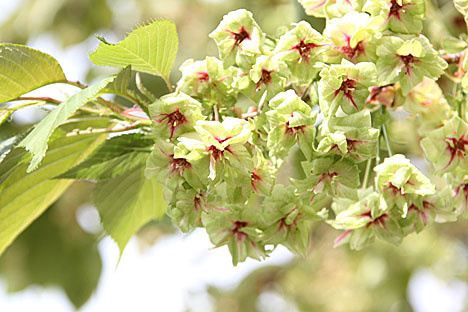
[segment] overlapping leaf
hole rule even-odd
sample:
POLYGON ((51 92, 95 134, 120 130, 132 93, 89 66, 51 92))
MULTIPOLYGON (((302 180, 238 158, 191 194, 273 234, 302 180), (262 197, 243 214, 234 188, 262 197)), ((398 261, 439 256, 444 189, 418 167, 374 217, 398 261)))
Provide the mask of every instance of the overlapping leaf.
POLYGON ((133 70, 160 76, 167 78, 170 72, 177 53, 178 43, 178 39, 175 25, 172 21, 160 20, 138 28, 128 35, 125 39, 118 43, 114 44, 109 43, 103 40, 96 51, 90 54, 90 59, 97 65, 124 68, 131 64, 133 70))
POLYGON ((80 164, 60 176, 59 178, 97 180, 114 178, 131 170, 139 166, 144 165, 149 154, 151 146, 154 145, 154 141, 150 139, 145 138, 143 134, 137 133, 132 133, 111 138, 103 143, 90 157, 80 164))
POLYGON ((28 92, 43 86, 54 83, 65 81, 66 79, 61 67, 56 60, 47 54, 21 45, 13 44, 0 44, 0 103, 8 101, 28 92))
POLYGON ((53 141, 41 167, 32 173, 27 172, 29 156, 23 149, 16 149, 8 154, 0 166, 0 255, 16 237, 68 188, 73 180, 57 180, 51 179, 64 172, 81 161, 104 139, 105 135, 98 136, 93 134, 70 137, 61 137, 53 141))
POLYGON ((33 155, 31 162, 27 170, 29 172, 37 168, 46 153, 49 139, 54 130, 68 119, 75 111, 88 102, 99 95, 102 89, 115 79, 115 76, 111 76, 94 85, 80 91, 63 102, 44 118, 25 139, 20 142, 19 146, 23 147, 33 155))
POLYGON ((132 170, 123 177, 121 176, 105 181, 101 181, 97 184, 93 199, 100 214, 104 229, 117 243, 122 253, 130 238, 145 224, 151 220, 161 218, 164 214, 166 209, 166 205, 162 197, 162 186, 156 182, 156 178, 146 179, 144 175, 144 166, 132 170))

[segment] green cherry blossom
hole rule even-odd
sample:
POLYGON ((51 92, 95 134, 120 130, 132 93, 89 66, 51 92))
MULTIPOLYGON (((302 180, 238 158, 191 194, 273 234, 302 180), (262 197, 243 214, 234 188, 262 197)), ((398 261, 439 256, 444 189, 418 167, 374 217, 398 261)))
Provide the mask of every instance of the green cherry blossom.
POLYGON ((209 178, 214 181, 216 176, 223 172, 225 166, 234 166, 241 171, 247 173, 253 170, 253 165, 251 157, 244 144, 250 139, 252 127, 251 123, 238 118, 226 117, 222 123, 217 121, 205 121, 201 120, 196 123, 195 129, 196 133, 189 133, 178 138, 179 142, 176 147, 173 155, 178 158, 185 158, 188 162, 193 163, 204 157, 208 157, 210 162, 210 171, 209 178))
POLYGON ((237 88, 243 93, 254 101, 259 102, 263 95, 266 93, 265 98, 267 101, 283 90, 287 82, 287 77, 291 74, 285 62, 279 60, 270 56, 262 55, 256 59, 256 61, 247 75, 239 75, 235 83, 237 88))
POLYGON ((370 93, 368 88, 376 83, 376 68, 374 64, 369 62, 363 62, 355 64, 343 59, 341 64, 325 65, 320 73, 321 80, 319 82, 318 86, 321 110, 325 117, 327 118, 335 115, 339 108, 346 114, 352 114, 358 112, 363 109, 366 100, 370 93))
POLYGON ((337 154, 357 162, 369 159, 375 156, 377 140, 379 136, 379 130, 371 127, 372 123, 370 112, 364 109, 363 111, 343 117, 334 117, 323 121, 320 127, 319 135, 317 137, 318 144, 316 151, 322 154, 332 153, 337 154))
POLYGON ((383 36, 377 49, 377 53, 378 59, 376 63, 379 80, 378 83, 381 86, 394 83, 399 81, 402 91, 404 97, 418 84, 426 77, 437 80, 444 72, 448 65, 431 46, 427 38, 422 35, 417 36, 409 35, 401 35, 397 36, 383 36))
POLYGON ((383 17, 385 20, 382 31, 383 30, 389 29, 396 33, 415 34, 419 34, 422 30, 425 11, 425 4, 424 0, 368 0, 364 5, 363 10, 369 13, 373 16, 383 17))
POLYGON ((300 85, 308 85, 316 76, 320 69, 314 66, 318 62, 323 61, 323 55, 325 50, 329 49, 330 41, 310 26, 310 24, 304 21, 294 24, 294 28, 279 38, 276 46, 272 53, 275 59, 285 62, 290 70, 294 82, 300 85))
POLYGON ((214 57, 208 57, 202 61, 196 61, 189 59, 184 62, 179 69, 182 73, 182 77, 177 84, 177 90, 202 101, 208 100, 213 104, 217 103, 221 106, 230 106, 236 102, 237 91, 232 86, 234 78, 238 75, 238 71, 233 67, 229 67, 228 69, 224 69, 222 62, 214 57))
POLYGON ((328 157, 326 158, 318 158, 311 161, 302 162, 302 166, 306 175, 306 178, 302 180, 297 180, 291 179, 291 181, 300 193, 307 194, 311 199, 312 202, 318 194, 325 193, 329 196, 333 197, 337 196, 341 197, 354 198, 356 197, 356 188, 359 184, 359 168, 351 162, 345 159, 337 159, 333 157, 328 157))
POLYGON ((213 32, 209 34, 209 37, 215 40, 219 50, 220 57, 226 67, 236 64, 242 68, 247 68, 254 63, 256 57, 263 53, 263 47, 265 39, 265 35, 255 21, 251 12, 244 9, 241 9, 231 12, 224 16, 220 24, 213 32))
POLYGON ((270 151, 270 156, 276 156, 283 159, 287 154, 290 148, 297 142, 308 159, 312 154, 312 144, 315 134, 315 129, 314 124, 316 120, 316 112, 313 112, 310 106, 301 100, 293 90, 289 90, 280 93, 270 100, 269 105, 270 110, 265 114, 269 124, 269 129, 267 141, 267 146, 270 151))
POLYGON ((264 230, 263 241, 268 244, 282 244, 292 251, 302 256, 306 256, 309 246, 310 229, 314 221, 323 220, 327 217, 327 209, 320 207, 313 207, 302 202, 301 198, 296 195, 293 187, 286 187, 282 185, 275 185, 272 196, 267 198, 263 203, 263 209, 262 214, 268 227, 264 230))
POLYGON ((329 39, 332 43, 332 49, 327 52, 326 61, 332 63, 339 63, 342 58, 345 58, 353 63, 365 61, 375 61, 375 45, 372 35, 378 31, 381 20, 378 18, 372 18, 368 13, 360 13, 355 11, 351 11, 342 17, 329 19, 324 30, 323 35, 329 39))
POLYGON ((369 245, 377 238, 384 240, 393 244, 399 244, 402 240, 404 235, 397 221, 398 219, 391 211, 382 195, 372 191, 372 189, 359 190, 359 201, 352 201, 345 199, 335 201, 331 208, 337 213, 335 220, 328 221, 335 229, 345 230, 335 241, 335 246, 348 243, 351 249, 359 250, 369 245))
POLYGON ((428 133, 426 137, 421 141, 421 145, 428 160, 432 162, 436 170, 444 172, 452 171, 458 169, 464 171, 468 171, 468 161, 467 157, 468 147, 468 124, 460 118, 456 116, 451 119, 441 128, 436 129, 428 133))
POLYGON ((184 93, 177 91, 177 92, 166 95, 155 101, 156 102, 149 106, 150 113, 155 123, 155 130, 160 138, 161 137, 172 139, 185 132, 193 131, 194 124, 199 120, 203 120, 206 118, 201 111, 201 103, 184 93))
POLYGON ((202 222, 205 227, 211 241, 217 247, 227 245, 232 256, 233 266, 244 261, 249 257, 257 260, 261 260, 267 257, 267 252, 264 247, 264 245, 261 241, 262 231, 255 211, 248 209, 243 209, 238 206, 229 206, 211 210, 207 213, 202 213, 202 222))
POLYGON ((375 177, 377 189, 383 193, 389 205, 395 204, 401 209, 403 217, 405 217, 407 213, 412 200, 416 196, 423 196, 435 194, 435 187, 431 180, 412 164, 404 155, 396 154, 391 157, 386 158, 384 162, 375 167, 376 177, 375 177))

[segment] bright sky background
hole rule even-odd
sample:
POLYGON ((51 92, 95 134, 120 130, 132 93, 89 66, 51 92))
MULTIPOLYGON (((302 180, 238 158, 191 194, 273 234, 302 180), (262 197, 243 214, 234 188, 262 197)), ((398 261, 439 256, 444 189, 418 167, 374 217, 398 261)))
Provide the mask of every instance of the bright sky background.
MULTIPOLYGON (((130 241, 118 266, 117 265, 119 254, 116 244, 109 239, 105 239, 98 245, 103 261, 103 271, 97 291, 90 300, 81 310, 82 312, 113 311, 154 311, 177 312, 185 310, 188 301, 193 311, 208 312, 212 310, 209 296, 203 292, 208 284, 227 288, 232 287, 249 273, 262 265, 281 264, 290 260, 293 256, 284 248, 278 248, 269 259, 261 263, 251 260, 233 267, 227 247, 213 249, 204 230, 198 230, 189 235, 178 234, 163 238, 153 247, 141 253, 135 239, 130 241)), ((468 297, 468 288, 466 283, 461 281, 440 281, 429 270, 422 270, 415 273, 411 279, 408 296, 416 312, 452 312, 461 311, 468 297)), ((74 311, 61 289, 30 287, 21 293, 7 294, 5 282, 0 279, 0 311, 14 312, 33 311, 37 312, 74 311)), ((91 64, 87 56, 98 44, 93 37, 81 44, 62 50, 51 35, 46 34, 38 38, 32 38, 29 45, 52 55, 58 60, 70 80, 84 80, 85 73, 91 64)), ((263 310, 269 312, 282 311, 293 312, 295 308, 274 293, 269 293, 259 299, 263 310)), ((0 22, 7 17, 12 8, 23 0, 0 0, 0 22)), ((20 114, 14 115, 17 120, 32 122, 37 115, 32 111, 25 110, 20 114)), ((50 87, 47 92, 55 92, 54 97, 61 99, 73 89, 61 90, 56 87, 50 87)))
MULTIPOLYGON (((232 287, 250 272, 262 265, 281 264, 291 259, 291 254, 283 247, 274 252, 271 258, 261 263, 251 260, 233 267, 229 253, 226 248, 213 249, 204 230, 198 230, 189 235, 178 234, 163 238, 152 248, 141 253, 137 242, 134 238, 129 243, 119 264, 116 266, 119 255, 118 248, 111 239, 105 239, 98 245, 103 261, 103 271, 98 289, 91 299, 81 310, 82 312, 101 311, 183 311, 185 307, 185 302, 190 302, 194 312, 211 311, 210 299, 203 292, 206 286, 210 284, 223 287, 232 287)), ((16 312, 31 311, 73 311, 73 308, 62 291, 54 288, 43 289, 36 287, 30 287, 26 290, 17 294, 5 294, 6 285, 0 281, 0 311, 12 311, 16 312)), ((292 311, 275 309, 269 311, 292 311)))

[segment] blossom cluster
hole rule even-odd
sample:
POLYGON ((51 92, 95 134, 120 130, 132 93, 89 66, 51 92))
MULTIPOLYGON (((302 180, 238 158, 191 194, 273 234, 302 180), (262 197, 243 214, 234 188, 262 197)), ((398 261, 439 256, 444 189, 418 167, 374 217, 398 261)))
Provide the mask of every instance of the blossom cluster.
POLYGON ((312 229, 322 221, 343 232, 336 240, 337 244, 349 243, 352 249, 361 249, 377 238, 397 244, 408 234, 420 231, 433 221, 453 221, 468 209, 468 124, 446 100, 437 82, 449 65, 421 32, 425 13, 425 2, 421 0, 300 0, 307 14, 326 18, 326 27, 321 34, 305 21, 292 24, 278 39, 265 34, 248 11, 242 9, 226 14, 218 27, 209 35, 216 43, 219 50, 219 59, 211 56, 199 61, 187 60, 181 67, 182 76, 174 92, 158 99, 150 108, 156 142, 145 171, 147 177, 157 176, 163 188, 169 216, 184 233, 203 226, 215 247, 228 245, 235 265, 247 258, 264 259, 279 243, 299 255, 308 254, 312 229), (427 158, 448 181, 444 187, 437 186, 403 154, 392 154, 387 132, 395 110, 404 111, 420 125, 421 146, 427 158), (300 168, 293 167, 297 158, 302 159, 300 168))

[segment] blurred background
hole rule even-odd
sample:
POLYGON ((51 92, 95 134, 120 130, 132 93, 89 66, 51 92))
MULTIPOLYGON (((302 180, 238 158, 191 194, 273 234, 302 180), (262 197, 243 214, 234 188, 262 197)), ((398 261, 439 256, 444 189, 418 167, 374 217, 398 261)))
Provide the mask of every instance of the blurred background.
MULTIPOLYGON (((398 248, 380 242, 360 252, 350 251, 345 247, 333 249, 333 241, 339 233, 323 223, 311 232, 312 246, 310 255, 306 259, 293 256, 287 249, 279 248, 264 262, 248 261, 233 268, 227 248, 212 249, 207 236, 201 229, 184 236, 166 219, 146 225, 128 245, 120 261, 117 245, 103 235, 98 213, 92 205, 90 195, 93 184, 81 182, 74 184, 54 205, 17 239, 0 258, 0 311, 162 311, 372 311, 468 311, 468 223, 462 220, 457 223, 430 227, 418 235, 413 234, 398 248)), ((136 26, 155 18, 165 18, 176 22, 179 35, 179 53, 171 78, 174 83, 180 75, 177 68, 187 58, 201 59, 208 55, 217 55, 216 46, 207 36, 227 12, 240 8, 250 9, 264 31, 272 35, 278 32, 277 28, 306 18, 318 31, 324 27, 324 21, 305 16, 302 7, 293 0, 0 0, 0 41, 25 44, 50 54, 58 60, 69 79, 89 83, 116 70, 94 67, 86 56, 98 46, 97 33, 111 42, 117 42, 136 26)), ((457 36, 466 29, 463 19, 455 10, 451 2, 428 3, 428 21, 425 32, 436 45, 447 35, 457 36)), ((12 122, 0 128, 0 141, 24 130, 46 114, 39 108, 28 108, 15 113, 12 122)), ((157 93, 163 94, 167 88, 161 80, 143 74, 144 83, 157 93)), ((38 91, 61 99, 69 95, 70 90, 59 86, 50 86, 38 91)), ((401 139, 412 143, 411 130, 408 125, 401 139)), ((403 146, 399 152, 419 153, 403 146)))

